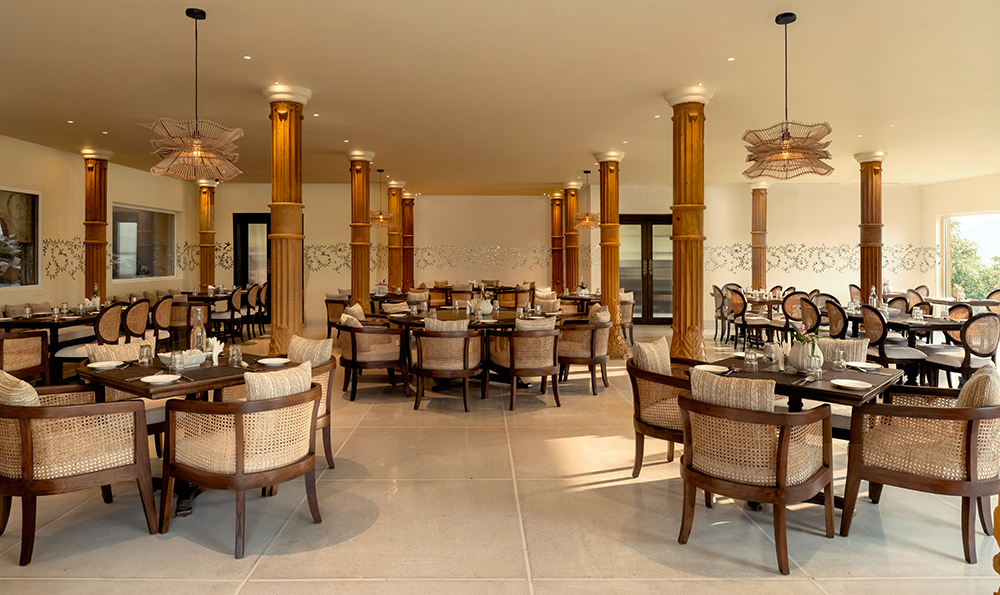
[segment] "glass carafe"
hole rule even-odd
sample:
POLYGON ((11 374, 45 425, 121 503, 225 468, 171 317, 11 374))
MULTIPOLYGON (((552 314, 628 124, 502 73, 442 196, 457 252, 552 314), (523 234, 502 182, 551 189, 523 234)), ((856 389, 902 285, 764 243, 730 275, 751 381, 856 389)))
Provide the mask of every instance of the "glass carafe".
POLYGON ((191 329, 189 336, 189 348, 193 350, 198 350, 202 352, 206 352, 207 332, 202 319, 204 314, 202 310, 199 309, 195 311, 195 322, 191 329))

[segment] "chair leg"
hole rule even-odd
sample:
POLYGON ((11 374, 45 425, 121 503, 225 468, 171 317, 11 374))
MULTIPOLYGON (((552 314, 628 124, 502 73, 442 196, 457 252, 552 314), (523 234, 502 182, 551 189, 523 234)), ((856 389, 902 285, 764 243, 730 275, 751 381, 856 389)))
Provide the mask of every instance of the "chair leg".
POLYGON ((334 459, 332 448, 331 426, 327 425, 322 430, 325 456, 328 464, 328 468, 333 469, 335 468, 334 459))
POLYGON ((354 369, 352 371, 351 394, 350 399, 352 402, 355 401, 356 397, 358 381, 358 377, 360 373, 360 370, 354 369))
POLYGON ((12 496, 6 495, 0 497, 0 535, 3 534, 8 523, 12 506, 12 496))
POLYGON ((991 500, 991 496, 982 496, 977 498, 977 502, 980 520, 983 530, 986 535, 991 536, 994 534, 992 519, 991 500))
POLYGON ((469 378, 464 376, 463 381, 463 400, 465 411, 469 412, 468 398, 469 386, 469 378))
POLYGON ((630 327, 629 328, 629 340, 632 345, 636 344, 635 343, 634 338, 634 326, 630 327))
POLYGON ((833 539, 835 531, 834 526, 834 516, 835 498, 833 490, 833 482, 832 481, 826 485, 824 489, 825 522, 826 526, 826 537, 833 539))
POLYGON ((315 523, 321 523, 322 519, 319 508, 317 495, 314 469, 311 469, 304 474, 306 486, 307 499, 312 517, 315 523))
POLYGON ((840 534, 844 537, 848 536, 855 509, 858 494, 860 486, 861 445, 851 444, 849 447, 849 457, 845 487, 840 534))
POLYGON ((153 492, 152 479, 147 466, 147 470, 144 475, 137 478, 138 489, 140 493, 141 501, 150 534, 156 534, 159 529, 158 523, 156 517, 156 512, 155 501, 153 492))
POLYGON ((420 404, 424 395, 424 376, 418 376, 417 381, 417 386, 414 410, 419 410, 420 404))
POLYGON ((788 575, 790 572, 789 568, 786 531, 786 511, 784 503, 776 503, 773 507, 774 529, 774 535, 779 571, 782 575, 788 575))
POLYGON ((393 387, 397 386, 396 385, 395 370, 394 368, 388 368, 387 371, 389 379, 390 385, 393 387))
POLYGON ((606 365, 605 363, 601 363, 600 366, 601 374, 603 383, 606 388, 610 386, 608 380, 606 365))
POLYGON ((19 565, 24 566, 30 563, 32 556, 35 536, 36 522, 37 497, 33 495, 25 495, 21 497, 22 515, 22 533, 21 538, 22 542, 21 547, 19 565))
POLYGON ((484 366, 482 371, 481 388, 481 399, 487 399, 489 395, 489 372, 488 368, 484 366))
POLYGON ((558 375, 553 373, 552 378, 552 384, 553 394, 557 407, 561 407, 558 385, 558 375))
POLYGON ((668 441, 667 452, 667 461, 668 463, 673 461, 675 456, 675 443, 672 441, 668 441))
POLYGON ((352 373, 352 369, 344 367, 344 381, 342 391, 347 391, 352 373))
POLYGON ((705 507, 709 509, 713 508, 715 500, 714 494, 708 491, 704 492, 705 507))
POLYGON ((878 504, 880 500, 883 484, 869 482, 869 498, 874 504, 878 504))
POLYGON ((162 458, 162 441, 163 433, 156 433, 153 437, 154 446, 155 452, 157 458, 162 458))
POLYGON ((111 485, 103 485, 101 487, 102 497, 105 503, 109 504, 113 502, 113 494, 111 485))
POLYGON ((962 521, 963 545, 966 561, 970 564, 977 564, 977 556, 975 538, 975 525, 976 507, 973 507, 972 498, 968 497, 962 497, 962 521))
POLYGON ((591 379, 592 391, 593 395, 597 395, 596 366, 592 364, 588 366, 591 375, 591 379))
POLYGON ((539 393, 544 395, 546 393, 547 383, 547 378, 546 376, 542 376, 541 381, 541 393, 539 393))
POLYGON ((636 430, 635 435, 635 459, 632 474, 633 479, 638 477, 642 466, 644 453, 644 435, 636 430))
POLYGON ((684 480, 683 489, 682 520, 678 540, 679 544, 686 544, 690 535, 695 511, 695 498, 696 488, 692 482, 684 480))
POLYGON ((246 490, 236 490, 236 524, 235 547, 235 559, 241 559, 244 557, 245 516, 246 490))
POLYGON ((513 411, 514 409, 516 393, 516 377, 511 374, 510 381, 510 395, 509 393, 510 401, 510 411, 513 411))
POLYGON ((170 511, 174 486, 174 479, 169 472, 169 463, 165 457, 162 475, 160 501, 160 533, 167 533, 169 528, 170 511))

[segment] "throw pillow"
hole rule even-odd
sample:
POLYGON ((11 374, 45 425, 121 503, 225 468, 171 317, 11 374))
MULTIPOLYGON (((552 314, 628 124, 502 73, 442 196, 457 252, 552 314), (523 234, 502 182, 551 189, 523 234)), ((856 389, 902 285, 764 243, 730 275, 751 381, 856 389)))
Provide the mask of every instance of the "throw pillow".
POLYGON ((155 291, 143 291, 143 297, 149 300, 152 305, 159 301, 159 299, 155 291))
POLYGON ((561 308, 559 299, 544 299, 536 297, 535 305, 541 306, 542 312, 559 312, 561 308))
POLYGON ((244 374, 246 389, 247 401, 253 401, 271 399, 300 393, 309 389, 312 382, 311 365, 307 362, 299 366, 288 369, 264 373, 254 373, 248 372, 244 374))
POLYGON ((20 317, 24 315, 24 309, 30 305, 27 302, 22 304, 9 304, 5 306, 6 316, 11 317, 20 317))
POLYGON ((434 283, 434 287, 438 288, 443 287, 447 287, 448 285, 448 281, 446 280, 435 280, 434 283))
POLYGON ((412 291, 407 293, 407 301, 412 303, 427 302, 429 297, 429 293, 425 291, 421 292, 416 292, 412 291))
POLYGON ((665 337, 661 337, 655 341, 644 343, 635 343, 633 353, 633 362, 639 369, 663 375, 671 375, 670 346, 665 337))
POLYGON ((549 290, 541 290, 536 288, 535 293, 535 300, 554 300, 558 298, 556 292, 549 290))
POLYGON ((605 323, 611 321, 611 316, 607 306, 599 306, 601 307, 591 309, 588 315, 588 321, 593 324, 598 323, 605 323))
MULTIPOLYGON (((7 406, 40 406, 40 400, 36 390, 28 383, 5 372, 0 371, 0 404, 7 406)), ((16 421, 13 428, 16 434, 16 421)))
POLYGON ((365 313, 363 309, 359 303, 356 303, 346 308, 345 309, 345 313, 360 321, 365 319, 365 313))
POLYGON ((349 295, 351 293, 351 289, 349 287, 348 289, 338 288, 338 293, 341 294, 345 294, 349 295))
MULTIPOLYGON (((49 302, 42 302, 40 303, 31 303, 28 305, 32 308, 32 312, 35 313, 51 312, 52 308, 49 302)), ((126 300, 127 303, 130 300, 126 300)))
POLYGON ((619 295, 620 301, 634 301, 634 292, 627 292, 621 291, 619 295))
POLYGON ((515 331, 549 330, 555 329, 556 317, 547 317, 543 319, 534 320, 530 319, 515 319, 515 331))
POLYGON ((472 286, 468 284, 456 284, 452 286, 452 291, 465 292, 472 291, 472 286))
POLYGON ((421 282, 418 286, 417 288, 420 289, 427 289, 426 283, 425 282, 421 282))
POLYGON ((362 323, 356 318, 349 314, 345 313, 341 315, 340 324, 344 326, 359 328, 363 328, 362 323))
POLYGON ((449 331, 468 331, 468 319, 449 320, 431 319, 425 319, 425 330, 430 331, 442 332, 449 331))
POLYGON ((150 345, 155 353, 155 336, 150 338, 123 344, 107 344, 103 345, 89 344, 85 346, 88 358, 91 362, 112 361, 121 361, 125 362, 138 360, 139 356, 140 346, 144 344, 150 345))
POLYGON ((955 403, 955 407, 983 407, 1000 405, 1000 377, 994 364, 990 362, 984 365, 972 375, 962 388, 955 403))
POLYGON ((332 359, 333 339, 317 340, 308 339, 297 336, 293 336, 290 341, 287 356, 292 361, 301 363, 306 362, 310 362, 315 367, 324 364, 332 359))
POLYGON ((404 303, 382 303, 381 307, 382 307, 383 312, 390 313, 401 313, 410 311, 410 307, 407 303, 403 302, 404 303))
POLYGON ((771 380, 725 377, 698 369, 692 367, 691 374, 692 398, 698 401, 721 406, 752 411, 774 412, 774 394, 775 382, 771 380))
POLYGON ((344 293, 334 294, 330 293, 326 293, 326 299, 330 300, 345 301, 349 300, 349 294, 344 293))

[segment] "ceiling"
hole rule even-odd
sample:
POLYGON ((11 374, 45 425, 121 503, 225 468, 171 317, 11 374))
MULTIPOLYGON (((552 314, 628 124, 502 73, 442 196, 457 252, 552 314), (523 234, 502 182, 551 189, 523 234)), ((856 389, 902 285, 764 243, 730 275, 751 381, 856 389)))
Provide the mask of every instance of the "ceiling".
POLYGON ((782 30, 773 20, 778 12, 796 11, 799 21, 789 26, 789 114, 791 119, 832 124, 833 176, 797 178, 806 183, 855 183, 859 177, 854 152, 886 150, 885 183, 926 183, 1000 173, 1000 4, 994 0, 968 0, 958 8, 927 0, 748 1, 682 2, 670 0, 507 0, 498 3, 461 0, 373 0, 366 3, 320 0, 91 0, 5 0, 0 7, 5 51, 0 66, 0 134, 74 152, 87 147, 113 150, 115 163, 146 170, 158 160, 151 153, 152 132, 137 125, 162 117, 193 118, 193 22, 183 14, 189 5, 206 9, 209 19, 200 23, 200 117, 243 129, 237 183, 270 181, 270 121, 262 88, 277 82, 312 89, 303 124, 303 182, 347 183, 346 150, 375 151, 376 165, 422 194, 533 194, 552 190, 593 168, 594 151, 624 150, 621 184, 671 184, 671 110, 661 95, 667 90, 701 83, 716 92, 706 109, 706 183, 742 183, 746 152, 740 137, 746 129, 768 126, 783 119, 782 30))

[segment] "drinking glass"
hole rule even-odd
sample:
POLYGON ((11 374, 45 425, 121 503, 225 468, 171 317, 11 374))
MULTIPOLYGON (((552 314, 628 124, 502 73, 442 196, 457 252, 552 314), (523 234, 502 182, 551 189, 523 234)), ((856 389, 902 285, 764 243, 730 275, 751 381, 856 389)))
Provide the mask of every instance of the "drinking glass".
POLYGON ((65 313, 69 314, 69 307, 67 302, 62 302, 61 305, 61 310, 65 313))
POLYGON ((437 317, 436 310, 432 308, 429 311, 429 317, 432 319, 437 319, 437 317))
POLYGON ((814 376, 817 380, 822 378, 822 373, 821 360, 819 355, 809 355, 807 359, 807 374, 814 376))
POLYGON ((60 315, 60 309, 59 307, 55 307, 53 308, 53 312, 52 314, 54 319, 59 319, 60 315))
POLYGON ((83 303, 79 303, 78 306, 78 313, 79 315, 83 315, 85 311, 85 308, 83 303))
POLYGON ((183 372, 184 366, 183 362, 184 360, 183 352, 179 351, 172 351, 170 357, 170 371, 175 374, 180 374, 183 372))
POLYGON ((142 366, 149 366, 152 356, 152 346, 148 344, 142 344, 139 351, 138 364, 142 366))
POLYGON ((542 308, 541 306, 536 304, 535 308, 535 312, 537 315, 541 315, 542 313, 542 308))
POLYGON ((842 371, 846 369, 846 363, 844 357, 844 349, 839 347, 833 349, 833 357, 832 366, 834 370, 842 371))
POLYGON ((32 309, 28 306, 27 305, 24 309, 24 317, 29 319, 32 315, 32 309))
POLYGON ((745 353, 744 360, 744 371, 749 372, 758 372, 758 354, 756 350, 752 349, 748 349, 745 353))
POLYGON ((483 318, 483 314, 481 310, 477 310, 475 314, 475 320, 478 322, 482 322, 483 318))
POLYGON ((517 318, 523 318, 524 316, 524 308, 520 306, 516 308, 516 314, 517 318))
POLYGON ((232 367, 241 368, 243 360, 242 359, 242 349, 240 345, 234 344, 230 346, 229 353, 229 365, 232 367))
POLYGON ((421 313, 426 313, 428 308, 427 302, 420 302, 419 304, 419 308, 421 313))
POLYGON ((413 305, 411 309, 411 314, 412 316, 416 316, 418 312, 418 309, 416 305, 413 305))
POLYGON ((911 312, 912 318, 916 321, 923 321, 923 309, 914 307, 911 312))

